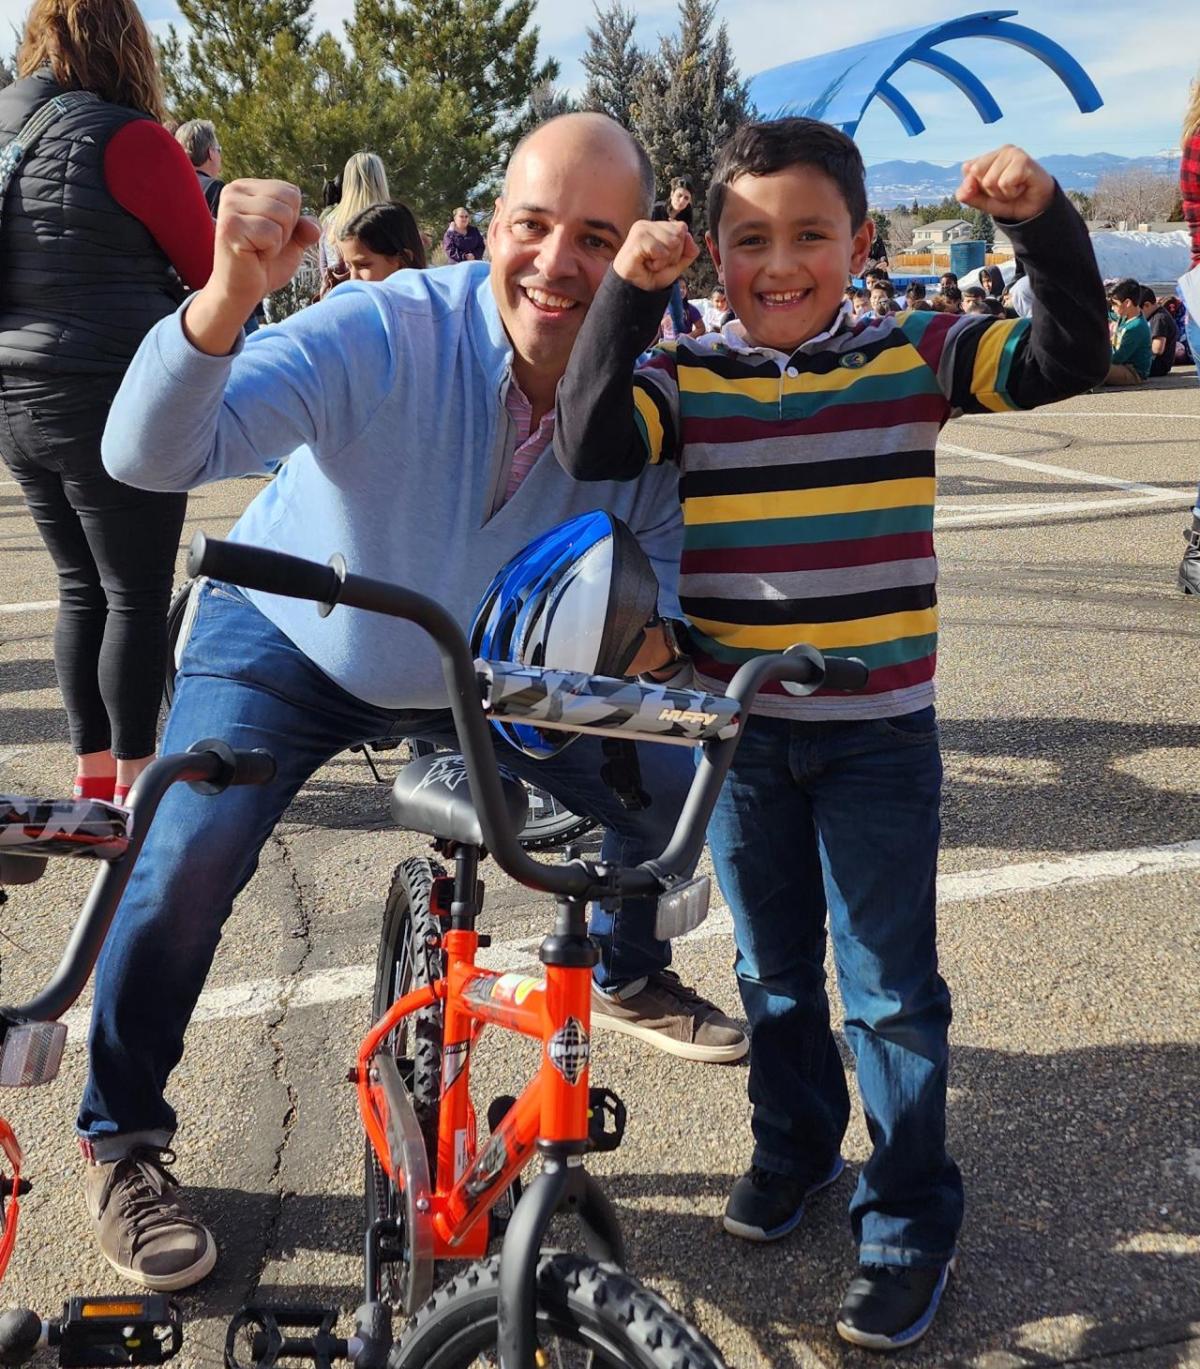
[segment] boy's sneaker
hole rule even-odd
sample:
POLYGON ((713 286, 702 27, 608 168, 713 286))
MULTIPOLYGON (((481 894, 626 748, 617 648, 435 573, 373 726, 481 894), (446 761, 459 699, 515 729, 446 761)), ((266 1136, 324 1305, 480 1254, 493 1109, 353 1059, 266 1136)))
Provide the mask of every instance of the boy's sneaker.
POLYGON ((777 1240, 794 1230, 802 1220, 806 1199, 835 1182, 844 1170, 844 1159, 838 1154, 826 1175, 816 1181, 795 1179, 754 1165, 736 1181, 729 1197, 723 1219, 724 1230, 745 1240, 760 1242, 777 1240))
POLYGON ((85 1190, 88 1209, 95 1223, 100 1248, 106 1259, 123 1275, 146 1288, 161 1291, 176 1291, 197 1283, 211 1271, 217 1259, 216 1243, 207 1228, 194 1217, 178 1194, 178 1182, 165 1167, 164 1160, 174 1162, 173 1153, 140 1146, 116 1162, 86 1164, 85 1190))
POLYGON ((837 1332, 844 1340, 861 1347, 881 1351, 892 1351, 913 1344, 929 1330, 950 1277, 957 1263, 953 1258, 944 1265, 929 1267, 863 1265, 847 1289, 836 1323, 837 1332))
POLYGON ((611 995, 592 986, 592 1020, 595 1027, 615 1030, 637 1038, 665 1052, 687 1059, 704 1062, 729 1063, 742 1059, 750 1049, 748 1039, 738 1024, 682 982, 674 972, 665 969, 611 995))

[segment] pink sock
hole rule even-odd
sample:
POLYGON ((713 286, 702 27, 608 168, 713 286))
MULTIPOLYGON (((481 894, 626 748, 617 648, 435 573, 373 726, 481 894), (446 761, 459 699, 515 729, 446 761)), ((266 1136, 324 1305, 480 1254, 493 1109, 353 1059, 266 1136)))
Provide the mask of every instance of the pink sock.
POLYGON ((97 799, 111 802, 114 798, 115 784, 115 775, 107 776, 77 776, 73 787, 73 797, 77 799, 97 799))

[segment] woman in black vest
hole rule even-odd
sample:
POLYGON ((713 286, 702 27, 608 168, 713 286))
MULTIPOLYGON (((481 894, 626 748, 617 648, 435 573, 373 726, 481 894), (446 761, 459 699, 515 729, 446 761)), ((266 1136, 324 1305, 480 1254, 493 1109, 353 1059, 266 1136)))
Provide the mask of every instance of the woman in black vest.
POLYGON ((121 800, 154 753, 166 641, 165 617, 187 495, 142 492, 114 481, 102 468, 100 446, 108 407, 139 344, 152 325, 178 307, 186 290, 204 285, 212 266, 213 224, 187 156, 165 129, 162 87, 151 40, 133 0, 34 0, 18 55, 18 80, 0 92, 0 153, 16 139, 27 149, 0 204, 0 454, 21 491, 58 572, 59 610, 55 634, 55 662, 77 760, 77 794, 121 800), (28 132, 29 120, 40 111, 51 116, 34 142, 28 132), (51 106, 56 97, 80 90, 93 95, 51 106))

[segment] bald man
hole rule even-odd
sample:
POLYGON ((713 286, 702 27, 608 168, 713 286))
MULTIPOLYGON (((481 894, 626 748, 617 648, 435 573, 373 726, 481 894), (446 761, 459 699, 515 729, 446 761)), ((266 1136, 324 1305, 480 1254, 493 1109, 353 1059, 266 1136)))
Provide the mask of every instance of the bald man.
MULTIPOLYGON (((289 280, 319 229, 300 215, 300 191, 279 181, 232 181, 222 194, 212 280, 146 338, 113 405, 103 450, 108 471, 133 486, 172 491, 285 465, 248 507, 230 537, 322 562, 340 551, 355 572, 433 595, 466 627, 492 574, 530 540, 568 517, 602 506, 629 524, 656 566, 664 615, 674 617, 681 527, 674 475, 664 468, 630 484, 576 484, 552 454, 555 392, 588 305, 631 225, 650 211, 654 179, 643 151, 620 126, 599 115, 568 115, 542 126, 517 147, 489 231, 490 261, 343 285, 321 303, 244 342, 241 325, 253 304, 289 280)), ((454 746, 435 647, 410 624, 350 610, 321 618, 309 604, 213 583, 206 587, 180 669, 162 750, 174 753, 213 735, 272 751, 279 765, 275 782, 204 798, 178 786, 163 803, 135 868, 97 969, 88 1080, 77 1125, 86 1156, 86 1195, 103 1253, 118 1270, 145 1287, 173 1291, 201 1280, 217 1259, 213 1236, 190 1212, 163 1162, 177 1119, 163 1095, 226 920, 282 813, 313 773, 346 746, 386 736, 425 736, 454 746)), ((593 1020, 695 1061, 736 1060, 748 1049, 742 1030, 669 972, 670 946, 653 938, 653 902, 628 899, 618 914, 596 909, 590 929, 600 945, 593 1020)), ((536 762, 496 739, 503 763, 606 826, 605 858, 633 865, 662 851, 691 778, 691 756, 675 747, 642 747, 642 779, 650 807, 629 813, 602 779, 599 741, 582 737, 552 760, 536 762)), ((661 634, 648 641, 635 668, 663 667, 669 654, 661 634)))

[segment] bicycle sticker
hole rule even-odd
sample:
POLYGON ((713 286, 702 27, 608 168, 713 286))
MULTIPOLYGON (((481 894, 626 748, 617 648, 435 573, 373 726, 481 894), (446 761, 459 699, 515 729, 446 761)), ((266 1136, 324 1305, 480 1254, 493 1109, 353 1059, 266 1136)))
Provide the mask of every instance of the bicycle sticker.
POLYGON ((552 1065, 570 1085, 575 1085, 586 1071, 590 1058, 590 1040, 580 1021, 574 1017, 569 1017, 562 1027, 551 1037, 547 1045, 547 1055, 552 1065))
POLYGON ((454 1181, 456 1184, 465 1172, 469 1163, 468 1131, 465 1127, 455 1130, 454 1139, 454 1181))
POLYGON ((525 1001, 532 992, 541 987, 542 983, 540 979, 515 972, 508 972, 496 979, 491 990, 491 998, 520 1005, 525 1001))
POLYGON ((442 1098, 448 1093, 460 1076, 468 1061, 470 1046, 469 1039, 447 1044, 443 1052, 443 1071, 442 1098))

